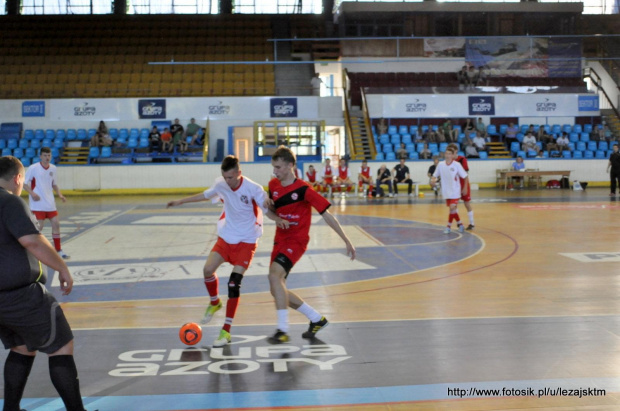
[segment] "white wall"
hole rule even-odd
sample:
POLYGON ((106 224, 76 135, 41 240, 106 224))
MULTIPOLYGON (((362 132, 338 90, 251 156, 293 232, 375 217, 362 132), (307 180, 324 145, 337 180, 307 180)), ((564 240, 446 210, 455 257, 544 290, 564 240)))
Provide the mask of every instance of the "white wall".
MULTIPOLYGON (((83 191, 150 189, 154 191, 179 188, 194 188, 198 189, 210 186, 220 174, 220 165, 212 163, 160 165, 150 164, 140 165, 58 166, 61 189, 66 190, 85 190, 83 191)), ((547 160, 525 159, 526 168, 538 168, 542 170, 571 170, 571 180, 594 182, 607 182, 609 178, 606 172, 607 160, 573 160, 553 159, 547 160)), ((496 169, 508 169, 514 160, 470 160, 470 182, 480 184, 496 182, 496 169)), ((266 186, 272 175, 271 164, 255 163, 243 163, 242 172, 258 183, 266 186)), ((428 182, 427 172, 432 160, 407 162, 412 178, 425 184, 428 182)), ((398 162, 370 162, 371 170, 374 176, 381 164, 386 164, 391 170, 398 162)), ((352 178, 356 179, 361 162, 350 162, 352 178)), ((304 174, 310 164, 320 171, 323 166, 319 163, 304 163, 304 174)))

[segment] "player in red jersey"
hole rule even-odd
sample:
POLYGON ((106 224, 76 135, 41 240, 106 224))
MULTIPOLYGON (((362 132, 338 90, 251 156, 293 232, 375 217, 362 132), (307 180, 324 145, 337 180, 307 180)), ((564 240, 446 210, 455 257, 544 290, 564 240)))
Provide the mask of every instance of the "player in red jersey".
POLYGON ((331 161, 328 157, 325 160, 325 165, 323 168, 321 176, 321 180, 320 184, 323 188, 323 192, 327 193, 330 191, 330 187, 332 187, 334 183, 334 172, 331 166, 331 161))
POLYGON ((316 190, 318 189, 319 185, 319 183, 316 178, 317 178, 317 174, 316 170, 313 165, 309 165, 309 169, 306 173, 307 182, 316 190))
POLYGON ((365 184, 368 187, 362 192, 365 194, 373 189, 373 183, 372 178, 370 174, 370 168, 367 164, 367 160, 363 160, 358 174, 359 188, 363 188, 365 184))
MULTIPOLYGON (((340 159, 339 161, 338 174, 336 178, 336 185, 338 186, 342 186, 342 185, 346 186, 346 191, 349 193, 354 184, 350 177, 350 172, 345 159, 340 159)), ((341 188, 339 187, 339 191, 341 188)))
MULTIPOLYGON (((461 197, 467 210, 468 220, 469 218, 469 224, 466 230, 473 230, 475 226, 474 219, 474 214, 473 210, 471 206, 471 188, 468 179, 467 184, 467 193, 461 197)), ((465 171, 469 174, 468 160, 464 156, 458 155, 455 160, 460 163, 465 171)), ((452 143, 451 145, 456 151, 458 154, 458 146, 452 143)), ((465 180, 461 178, 460 181, 462 187, 465 183, 465 180)))
POLYGON ((302 256, 307 248, 313 208, 321 214, 326 222, 340 237, 345 243, 348 255, 354 260, 355 256, 355 249, 334 216, 328 210, 331 204, 304 181, 295 178, 292 171, 296 163, 295 155, 288 147, 280 146, 272 157, 273 172, 276 177, 269 182, 269 197, 265 205, 281 219, 286 220, 286 224, 278 223, 275 236, 269 272, 270 289, 275 301, 278 319, 278 330, 268 341, 275 344, 289 342, 288 306, 307 316, 310 322, 308 331, 302 334, 303 338, 314 338, 315 334, 329 323, 327 319, 306 303, 296 294, 286 288, 286 279, 291 269, 302 256))

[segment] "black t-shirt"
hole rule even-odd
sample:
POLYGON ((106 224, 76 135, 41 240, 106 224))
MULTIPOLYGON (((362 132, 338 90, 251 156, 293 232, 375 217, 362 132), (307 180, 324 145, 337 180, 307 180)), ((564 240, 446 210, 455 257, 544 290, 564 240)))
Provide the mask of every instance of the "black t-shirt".
POLYGON ((405 165, 398 164, 394 167, 395 173, 395 177, 398 181, 402 181, 406 179, 407 178, 407 174, 409 174, 409 170, 407 166, 405 165))
POLYGON ((430 166, 428 170, 428 174, 433 175, 436 169, 436 165, 434 164, 430 166))
POLYGON ((383 179, 391 177, 391 175, 390 171, 386 168, 383 172, 379 168, 377 175, 379 180, 383 180, 383 179))
POLYGON ((161 137, 160 133, 157 131, 155 132, 151 132, 149 135, 149 140, 154 141, 159 141, 161 137))
POLYGON ((12 290, 26 286, 37 281, 45 284, 46 276, 42 267, 38 260, 19 243, 18 239, 26 235, 39 234, 39 230, 35 224, 34 219, 24 200, 10 193, 6 189, 0 188, 0 291, 12 290))
POLYGON ((174 124, 170 127, 170 131, 173 136, 179 132, 181 132, 181 134, 184 130, 183 126, 179 124, 174 124))
POLYGON ((612 170, 616 172, 620 172, 620 152, 616 153, 612 153, 610 156, 610 161, 612 170))

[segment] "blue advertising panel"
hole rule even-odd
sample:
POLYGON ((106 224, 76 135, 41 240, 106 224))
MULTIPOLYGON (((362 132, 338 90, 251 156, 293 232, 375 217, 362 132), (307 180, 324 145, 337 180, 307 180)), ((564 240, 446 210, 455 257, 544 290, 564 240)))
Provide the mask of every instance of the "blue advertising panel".
POLYGON ((45 101, 24 101, 22 104, 22 117, 45 117, 45 101))
POLYGON ((149 99, 147 100, 139 100, 138 103, 139 119, 166 119, 166 99, 149 99))
POLYGON ((273 119, 273 117, 297 117, 297 98, 270 98, 270 115, 273 119))
POLYGON ((599 111, 599 96, 598 95, 594 96, 578 96, 578 111, 599 111))
POLYGON ((495 104, 493 96, 468 96, 469 104, 469 115, 495 115, 495 104))

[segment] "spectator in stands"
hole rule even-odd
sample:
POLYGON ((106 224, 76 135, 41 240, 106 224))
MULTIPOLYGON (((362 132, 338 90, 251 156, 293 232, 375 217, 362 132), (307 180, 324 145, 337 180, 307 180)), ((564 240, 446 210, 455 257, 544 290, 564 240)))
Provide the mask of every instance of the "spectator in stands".
POLYGON ((172 135, 174 139, 178 134, 179 138, 182 138, 184 134, 184 129, 182 125, 180 125, 179 120, 180 119, 176 118, 170 128, 170 132, 172 135))
POLYGON ((539 149, 538 145, 533 133, 529 131, 528 131, 522 142, 522 150, 526 152, 530 151, 534 151, 538 154, 539 149))
POLYGON ((465 64, 458 73, 457 71, 457 79, 459 86, 459 90, 463 91, 467 87, 468 81, 467 67, 465 64))
POLYGON ((473 140, 473 144, 478 152, 483 151, 487 151, 486 143, 485 139, 481 136, 479 132, 478 133, 477 131, 476 136, 473 140))
POLYGON ((519 129, 515 124, 511 122, 508 126, 506 130, 505 138, 506 142, 509 146, 513 141, 517 141, 517 134, 519 133, 519 129))
POLYGON ((598 131, 599 137, 599 141, 606 141, 610 142, 613 136, 613 135, 608 125, 604 124, 598 131))
POLYGON ((164 152, 172 152, 173 148, 173 143, 172 145, 173 138, 168 128, 164 128, 164 130, 161 134, 162 147, 161 151, 164 152))
POLYGON ((443 133, 445 137, 447 142, 455 142, 458 140, 459 130, 453 127, 452 121, 449 119, 447 119, 442 126, 443 130, 443 133))
POLYGON ((438 132, 433 131, 432 127, 429 127, 427 131, 423 134, 423 141, 430 143, 438 142, 438 132))
POLYGON ((186 135, 186 137, 191 137, 191 141, 190 141, 189 145, 194 145, 200 136, 200 127, 196 122, 195 118, 191 118, 190 122, 186 127, 185 131, 186 135))
POLYGON ((400 159, 399 164, 394 167, 393 171, 394 181, 393 179, 394 191, 397 196, 398 194, 398 183, 408 184, 408 196, 412 196, 412 185, 413 183, 410 177, 410 173, 409 169, 405 164, 405 159, 400 159))
MULTIPOLYGON (((430 166, 428 170, 427 175, 429 179, 429 185, 432 178, 436 168, 439 162, 439 158, 435 155, 433 158, 433 165, 430 166)), ((439 184, 435 184, 435 186, 431 186, 435 194, 435 196, 438 196, 440 188, 439 184)), ((436 183, 440 183, 439 181, 436 183)))
POLYGON ((488 79, 486 71, 486 67, 482 66, 481 65, 478 69, 476 86, 480 86, 479 87, 488 85, 488 79))
POLYGON ((471 144, 464 144, 465 150, 465 154, 466 158, 478 158, 480 157, 475 145, 473 143, 471 144))
POLYGON ((388 127, 384 118, 381 118, 378 123, 377 126, 377 130, 379 135, 386 134, 388 129, 388 127))
POLYGON ((614 144, 612 148, 613 152, 610 156, 609 161, 607 168, 607 172, 610 172, 611 188, 610 196, 615 197, 616 193, 617 184, 620 180, 620 154, 618 144, 614 144))
POLYGON ((392 180, 390 171, 387 168, 385 164, 382 164, 379 170, 378 169, 376 184, 376 189, 377 197, 383 197, 385 194, 381 184, 387 184, 389 191, 389 197, 393 197, 392 186, 392 180))
POLYGON ((473 65, 468 67, 469 68, 467 72, 467 89, 471 89, 475 87, 478 81, 478 73, 473 65))
MULTIPOLYGON (((525 170, 525 165, 522 157, 518 155, 515 162, 513 162, 512 166, 512 170, 515 171, 521 171, 525 170)), ((512 177, 513 183, 516 182, 514 181, 520 182, 520 187, 523 188, 524 178, 525 177, 512 177)), ((511 191, 512 189, 512 184, 510 187, 511 191)))
POLYGON ((421 150, 419 153, 419 158, 422 159, 430 159, 432 156, 432 154, 428 146, 428 143, 425 142, 423 146, 422 152, 421 150))
POLYGON ((401 142, 400 147, 396 152, 396 158, 399 159, 407 159, 409 158, 409 154, 407 150, 406 149, 406 144, 401 142))
POLYGON ((570 150, 569 144, 569 140, 567 132, 563 132, 561 136, 557 138, 556 142, 557 150, 559 151, 570 150))
POLYGON ((157 126, 153 126, 148 138, 152 150, 157 151, 161 148, 161 135, 158 130, 157 126))
POLYGON ((323 83, 318 73, 315 73, 311 80, 312 95, 315 96, 320 96, 320 88, 323 83))
POLYGON ((113 142, 111 138, 106 134, 102 134, 101 132, 97 131, 93 136, 91 139, 90 146, 93 147, 108 147, 112 146, 113 142))
POLYGON ((538 130, 537 137, 538 141, 542 143, 543 147, 547 147, 549 143, 554 143, 554 138, 553 134, 547 133, 545 130, 545 125, 540 125, 538 130))
POLYGON ((476 125, 476 129, 479 134, 485 139, 487 139, 487 128, 481 117, 479 117, 477 122, 476 125))
POLYGON ((102 134, 107 136, 108 134, 109 136, 109 131, 104 121, 102 121, 104 120, 100 121, 97 131, 102 134))
POLYGON ((444 128, 440 126, 434 134, 434 141, 438 143, 442 143, 447 141, 447 138, 445 133, 444 132, 444 128))
POLYGON ((472 119, 468 118, 465 123, 462 127, 462 132, 466 134, 467 135, 472 132, 476 130, 475 125, 475 119, 472 119))

